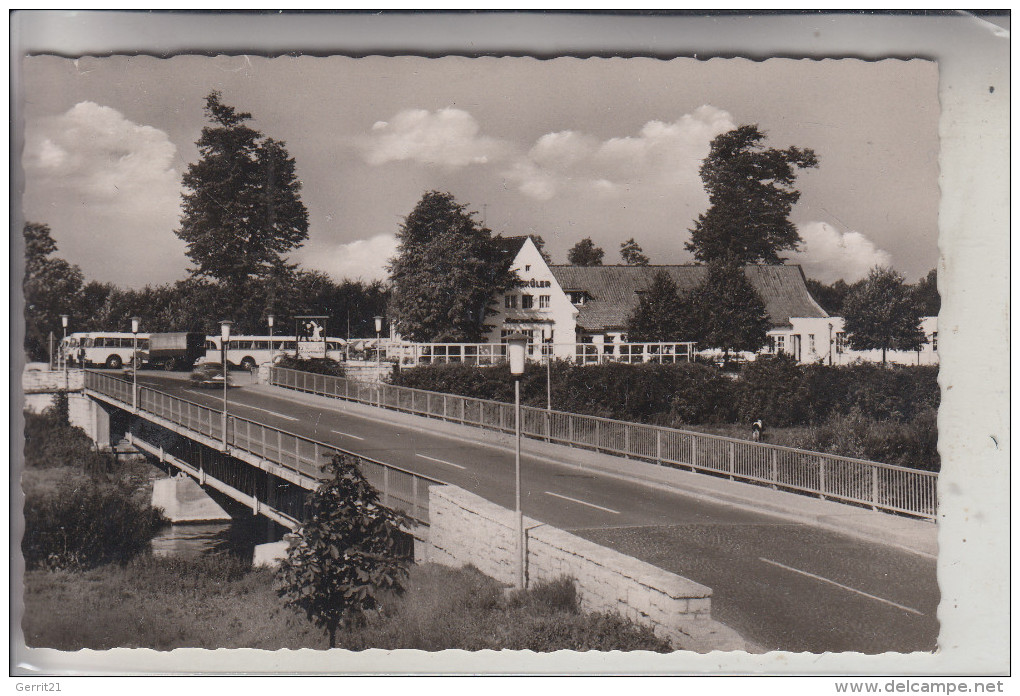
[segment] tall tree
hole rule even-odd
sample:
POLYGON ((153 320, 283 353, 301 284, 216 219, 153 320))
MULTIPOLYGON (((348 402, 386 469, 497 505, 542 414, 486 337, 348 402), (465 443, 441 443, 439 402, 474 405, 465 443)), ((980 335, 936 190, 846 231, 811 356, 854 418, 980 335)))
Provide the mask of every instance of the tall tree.
POLYGON ((546 264, 551 265, 552 263, 552 257, 545 249, 545 240, 540 235, 532 234, 527 235, 530 237, 546 264))
POLYGON ((305 524, 291 538, 287 555, 278 569, 278 593, 288 605, 304 611, 309 619, 326 630, 330 648, 336 647, 336 633, 341 626, 358 624, 366 611, 378 607, 381 591, 401 592, 407 561, 398 551, 397 536, 404 517, 382 506, 378 494, 360 472, 356 458, 337 454, 328 465, 333 477, 321 485, 309 500, 305 524))
POLYGON ((253 116, 222 103, 220 93, 215 91, 206 96, 205 112, 211 125, 204 127, 197 143, 201 159, 189 165, 184 177, 183 213, 177 235, 187 243, 187 255, 194 265, 192 271, 195 276, 212 278, 240 289, 253 279, 262 279, 286 264, 285 255, 308 239, 308 215, 300 196, 301 184, 296 175, 295 161, 288 155, 284 143, 269 138, 247 125, 253 116))
POLYGON ((567 258, 570 265, 579 266, 601 266, 603 262, 604 250, 596 246, 593 242, 591 238, 584 238, 573 246, 568 252, 567 258))
POLYGON ((494 311, 490 305, 496 295, 517 284, 518 279, 511 269, 512 257, 506 252, 506 245, 495 242, 489 229, 478 225, 470 211, 449 193, 431 191, 426 193, 405 220, 397 234, 398 250, 389 267, 392 290, 388 314, 404 338, 416 341, 478 342, 487 328, 484 320, 494 311))
POLYGON ((83 275, 79 267, 53 255, 58 248, 48 225, 29 222, 24 225, 23 232, 25 244, 25 274, 23 283, 25 330, 24 347, 30 360, 47 360, 49 351, 48 338, 51 331, 59 341, 62 334, 61 314, 70 315, 70 331, 80 330, 84 319, 90 311, 89 307, 83 304, 80 295, 84 281, 83 275))
POLYGON ((643 254, 641 246, 636 242, 634 238, 631 238, 620 245, 620 254, 625 264, 630 265, 645 266, 649 265, 649 257, 643 254))
POLYGON ((875 266, 864 280, 853 285, 843 304, 844 327, 850 346, 855 349, 882 349, 882 365, 886 364, 887 350, 918 350, 925 343, 925 336, 920 327, 921 314, 918 305, 902 275, 889 268, 875 266))
POLYGON ((702 321, 699 342, 708 347, 723 348, 726 360, 730 351, 757 351, 765 344, 770 322, 764 302, 746 276, 743 266, 730 259, 710 261, 706 279, 692 293, 695 314, 702 321))
POLYGON ((913 287, 913 294, 921 316, 938 316, 941 306, 941 300, 937 285, 937 270, 933 268, 929 273, 918 281, 913 287))
POLYGON ((793 188, 798 170, 817 166, 817 158, 812 150, 792 147, 786 149, 766 148, 761 144, 767 135, 755 125, 745 125, 718 136, 712 141, 710 153, 701 165, 700 174, 709 197, 710 207, 698 219, 685 246, 701 262, 730 258, 738 263, 781 263, 780 251, 796 249, 801 239, 789 217, 793 205, 799 200, 800 192, 793 188))
POLYGON ((806 286, 812 298, 831 316, 841 316, 843 303, 850 287, 842 278, 829 285, 811 279, 806 279, 806 286))
POLYGON ((636 342, 670 342, 697 341, 700 328, 700 324, 695 315, 693 306, 689 299, 680 296, 677 286, 667 272, 659 270, 653 277, 651 284, 640 296, 638 305, 628 320, 628 340, 636 342))

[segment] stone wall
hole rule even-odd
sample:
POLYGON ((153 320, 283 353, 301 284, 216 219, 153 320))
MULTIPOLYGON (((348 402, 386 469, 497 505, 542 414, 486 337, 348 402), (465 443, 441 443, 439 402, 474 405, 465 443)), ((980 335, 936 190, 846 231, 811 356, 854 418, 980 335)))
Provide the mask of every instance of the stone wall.
POLYGON ((22 375, 22 389, 25 394, 50 393, 65 389, 72 391, 80 391, 84 389, 84 372, 79 369, 68 369, 65 387, 65 373, 61 370, 51 371, 45 368, 45 363, 41 369, 34 369, 26 368, 22 375))
MULTIPOLYGON (((690 648, 693 644, 710 649, 744 649, 739 637, 711 620, 711 590, 705 586, 553 527, 525 518, 527 557, 526 575, 528 585, 567 576, 574 580, 580 606, 585 611, 618 613, 637 623, 649 626, 676 645, 690 648)), ((430 490, 430 526, 426 560, 456 567, 471 564, 487 575, 509 585, 516 581, 517 533, 515 513, 459 488, 451 486, 432 486, 430 490)))

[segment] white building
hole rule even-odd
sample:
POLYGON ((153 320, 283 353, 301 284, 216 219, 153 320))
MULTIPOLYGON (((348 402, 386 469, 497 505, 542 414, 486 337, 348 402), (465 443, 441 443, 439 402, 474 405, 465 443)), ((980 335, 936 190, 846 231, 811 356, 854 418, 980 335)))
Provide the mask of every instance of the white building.
MULTIPOLYGON (((851 364, 857 362, 882 362, 882 353, 881 349, 865 350, 852 350, 847 343, 843 317, 794 317, 788 330, 769 332, 769 352, 785 352, 793 356, 802 364, 820 363, 838 365, 851 364)), ((921 326, 927 341, 918 351, 892 350, 887 351, 886 359, 889 363, 907 365, 931 365, 939 363, 937 348, 937 317, 922 317, 921 326)))

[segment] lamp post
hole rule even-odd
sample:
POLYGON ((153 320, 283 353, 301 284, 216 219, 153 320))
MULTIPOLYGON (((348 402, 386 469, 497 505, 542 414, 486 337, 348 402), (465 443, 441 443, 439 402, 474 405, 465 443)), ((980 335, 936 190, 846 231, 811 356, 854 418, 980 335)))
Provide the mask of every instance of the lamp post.
POLYGON ((383 318, 382 316, 375 316, 374 319, 375 325, 376 337, 377 365, 381 364, 381 359, 380 346, 379 344, 383 318))
POLYGON ((229 320, 223 320, 220 322, 221 330, 221 359, 223 371, 223 402, 222 425, 222 450, 227 453, 228 450, 227 438, 228 400, 227 349, 230 337, 231 326, 233 322, 229 320))
POLYGON ((518 549, 517 588, 522 591, 525 587, 526 545, 521 496, 521 416, 520 393, 520 379, 524 372, 525 352, 529 337, 520 333, 515 333, 507 337, 510 371, 514 378, 515 391, 515 508, 518 531, 518 549))
POLYGON ((63 334, 60 353, 63 363, 63 367, 65 387, 65 392, 68 388, 68 376, 67 353, 68 348, 66 340, 67 336, 67 330, 69 318, 67 314, 60 315, 62 324, 63 334))
POLYGON ((132 371, 132 381, 133 385, 132 394, 132 401, 133 411, 137 412, 138 406, 137 366, 138 361, 137 346, 138 334, 140 322, 140 318, 134 315, 131 319, 131 329, 133 336, 132 371))
POLYGON ((275 356, 275 346, 273 341, 275 317, 273 314, 268 314, 267 319, 269 328, 270 340, 270 364, 273 365, 275 356))

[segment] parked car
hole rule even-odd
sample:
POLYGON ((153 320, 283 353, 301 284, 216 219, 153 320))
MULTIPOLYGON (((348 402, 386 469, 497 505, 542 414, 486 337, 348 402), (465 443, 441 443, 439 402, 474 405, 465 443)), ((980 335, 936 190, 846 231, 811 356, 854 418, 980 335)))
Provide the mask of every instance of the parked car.
MULTIPOLYGON (((207 362, 199 365, 194 369, 190 376, 192 383, 196 386, 206 388, 222 387, 224 383, 224 373, 222 363, 217 363, 207 362)), ((227 385, 229 386, 229 376, 227 385)))

